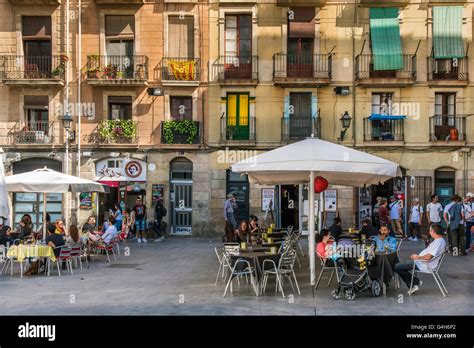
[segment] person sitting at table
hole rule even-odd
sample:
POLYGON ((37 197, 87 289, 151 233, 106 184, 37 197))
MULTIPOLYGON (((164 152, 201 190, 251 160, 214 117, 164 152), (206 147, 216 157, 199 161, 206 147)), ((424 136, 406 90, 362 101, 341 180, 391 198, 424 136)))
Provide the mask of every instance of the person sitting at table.
POLYGON ((26 239, 31 235, 32 231, 31 219, 28 214, 25 214, 20 221, 16 229, 15 233, 17 238, 21 240, 25 240, 26 239))
POLYGON ((333 223, 329 228, 331 235, 335 240, 337 242, 339 239, 342 233, 341 223, 341 219, 339 217, 335 217, 337 218, 334 218, 333 223))
POLYGON ((94 232, 96 228, 96 220, 95 216, 91 215, 92 216, 89 216, 86 222, 82 227, 82 234, 85 235, 89 233, 90 232, 94 232))
POLYGON ((111 215, 110 215, 108 219, 108 226, 104 234, 99 238, 98 243, 102 242, 106 244, 110 244, 110 242, 116 238, 118 234, 118 231, 115 224, 116 224, 115 218, 111 215))
POLYGON ((10 241, 11 227, 9 226, 4 225, 0 230, 0 245, 4 245, 6 246, 10 241))
POLYGON ((65 245, 70 248, 76 247, 80 247, 86 243, 83 240, 80 236, 78 228, 76 225, 71 225, 69 228, 69 234, 65 239, 65 245))
MULTIPOLYGON (((435 269, 438 265, 439 259, 430 262, 430 260, 439 256, 446 250, 446 242, 444 238, 441 226, 437 224, 430 224, 429 234, 433 241, 423 250, 418 255, 413 253, 410 257, 412 261, 408 263, 396 263, 394 270, 402 279, 408 288, 410 288, 412 275, 410 271, 413 271, 413 263, 415 263, 415 270, 423 271, 427 271, 430 269, 435 269)), ((413 294, 418 291, 422 282, 417 277, 413 277, 413 287, 408 292, 409 295, 413 294)))
POLYGON ((333 243, 331 239, 331 235, 329 230, 327 229, 322 229, 320 233, 317 236, 316 240, 317 244, 316 247, 317 255, 321 257, 326 261, 330 254, 330 251, 332 251, 332 245, 333 243))
POLYGON ((360 231, 360 236, 364 235, 366 239, 367 239, 373 236, 377 236, 378 232, 376 228, 372 225, 372 222, 370 218, 367 218, 363 220, 363 225, 360 231))
POLYGON ((60 234, 64 236, 66 233, 66 232, 63 221, 61 219, 57 219, 55 222, 55 232, 56 234, 60 234))
POLYGON ((372 239, 376 242, 376 247, 375 251, 378 252, 388 251, 391 252, 395 252, 397 247, 397 242, 396 238, 389 236, 390 231, 387 225, 382 224, 380 228, 380 233, 372 239))
POLYGON ((258 242, 259 238, 259 236, 257 233, 259 232, 260 228, 259 224, 258 223, 258 217, 254 215, 250 215, 250 238, 252 242, 258 242))
POLYGON ((47 245, 52 247, 54 249, 54 253, 56 257, 59 257, 60 251, 60 247, 64 246, 65 245, 65 241, 63 235, 56 233, 56 226, 54 225, 48 225, 48 234, 45 240, 47 245))
POLYGON ((249 242, 250 240, 250 231, 249 226, 246 220, 242 220, 240 223, 239 227, 235 232, 234 241, 239 243, 244 242, 249 242))

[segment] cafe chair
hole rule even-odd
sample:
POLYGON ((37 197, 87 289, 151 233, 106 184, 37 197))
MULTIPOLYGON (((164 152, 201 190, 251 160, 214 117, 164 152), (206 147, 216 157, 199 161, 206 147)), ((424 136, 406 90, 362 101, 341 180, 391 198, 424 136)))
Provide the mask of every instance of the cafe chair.
MULTIPOLYGON (((56 260, 55 264, 56 264, 58 272, 58 275, 61 276, 61 267, 63 262, 65 262, 67 268, 73 276, 73 272, 71 258, 71 249, 65 246, 60 246, 53 249, 60 249, 60 253, 56 260)), ((48 274, 49 274, 51 267, 51 262, 49 258, 48 260, 48 274)))
POLYGON ((263 262, 263 292, 265 292, 266 287, 269 275, 275 275, 276 279, 275 288, 275 293, 279 288, 282 293, 282 296, 285 297, 283 287, 283 278, 284 276, 288 278, 290 282, 291 286, 294 292, 294 286, 291 277, 292 275, 299 295, 301 295, 297 280, 295 275, 294 268, 294 264, 296 259, 297 253, 296 249, 292 249, 290 248, 282 254, 278 263, 278 268, 274 260, 266 259, 263 262), (270 266, 269 268, 266 268, 266 264, 270 266))
POLYGON ((114 245, 112 241, 111 242, 110 244, 106 244, 105 242, 101 241, 99 241, 95 246, 94 253, 97 257, 100 253, 104 252, 106 252, 105 253, 107 257, 107 260, 110 264, 110 258, 109 254, 112 253, 113 256, 115 261, 116 261, 116 256, 114 250, 114 245))
POLYGON ((8 260, 7 255, 7 249, 4 245, 0 245, 0 262, 2 265, 3 263, 1 272, 0 274, 3 274, 5 268, 6 268, 8 260))
POLYGON ((426 263, 429 271, 421 271, 415 269, 416 264, 414 261, 411 280, 410 287, 410 292, 413 286, 413 281, 416 274, 417 273, 431 274, 435 280, 444 298, 448 293, 448 292, 444 284, 441 279, 439 274, 439 270, 441 266, 445 256, 449 252, 446 249, 444 252, 430 260, 417 260, 417 261, 426 263), (429 267, 429 262, 436 261, 434 260, 438 260, 438 264, 434 269, 429 267))
POLYGON ((225 279, 226 268, 231 269, 231 267, 224 256, 222 252, 221 254, 219 250, 216 246, 214 249, 219 262, 219 267, 215 283, 215 285, 217 285, 219 278, 219 277, 222 273, 222 278, 225 279))
POLYGON ((78 265, 79 264, 81 271, 83 268, 82 269, 82 264, 81 255, 82 257, 81 247, 72 247, 71 249, 70 256, 71 260, 74 260, 75 265, 76 269, 78 265))
POLYGON ((224 243, 224 252, 226 252, 233 256, 239 255, 240 253, 240 244, 236 242, 230 242, 228 243, 224 243))
POLYGON ((321 270, 315 286, 315 289, 319 288, 318 287, 322 276, 325 271, 331 271, 330 277, 327 286, 329 287, 331 284, 334 274, 338 271, 335 264, 332 266, 327 266, 325 260, 326 259, 317 252, 316 253, 317 255, 320 260, 321 266, 321 270))
MULTIPOLYGON (((223 296, 225 298, 227 292, 230 285, 230 292, 233 293, 233 288, 232 283, 235 278, 239 279, 239 277, 245 276, 249 275, 250 277, 252 286, 256 294, 258 294, 258 290, 256 284, 254 274, 254 270, 251 266, 249 261, 242 259, 237 259, 234 264, 231 270, 225 289, 223 296)), ((224 249, 224 256, 228 260, 230 265, 230 256, 224 249)))

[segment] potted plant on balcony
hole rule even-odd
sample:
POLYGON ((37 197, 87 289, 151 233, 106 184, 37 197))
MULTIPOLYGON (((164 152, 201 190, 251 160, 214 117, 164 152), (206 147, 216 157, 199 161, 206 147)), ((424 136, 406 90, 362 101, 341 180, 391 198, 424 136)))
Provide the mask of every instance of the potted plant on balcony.
POLYGON ((124 143, 132 141, 135 138, 137 129, 136 123, 131 120, 103 120, 99 125, 98 130, 99 140, 102 142, 124 142, 124 143))
POLYGON ((234 126, 230 125, 232 126, 227 126, 226 128, 226 132, 227 140, 233 140, 233 138, 236 128, 236 126, 234 126))
POLYGON ((96 67, 92 68, 88 68, 87 71, 87 77, 92 79, 99 78, 100 73, 100 69, 96 67))
POLYGON ((166 144, 171 144, 175 143, 175 136, 180 137, 185 137, 186 143, 190 144, 194 143, 198 135, 199 130, 197 125, 195 122, 188 120, 174 120, 170 121, 163 121, 163 136, 166 144))
POLYGON ((117 78, 117 70, 118 72, 117 66, 114 65, 110 63, 105 67, 104 72, 104 76, 108 78, 109 79, 113 79, 117 78))
POLYGON ((65 67, 64 62, 61 62, 52 72, 53 77, 56 78, 61 78, 65 70, 65 67))

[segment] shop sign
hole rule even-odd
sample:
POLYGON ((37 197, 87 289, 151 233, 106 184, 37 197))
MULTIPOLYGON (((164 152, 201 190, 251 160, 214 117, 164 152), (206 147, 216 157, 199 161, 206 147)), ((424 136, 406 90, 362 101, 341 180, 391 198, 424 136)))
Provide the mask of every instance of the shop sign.
POLYGON ((146 162, 138 159, 130 158, 114 158, 110 159, 106 159, 96 162, 96 181, 146 181, 146 162))

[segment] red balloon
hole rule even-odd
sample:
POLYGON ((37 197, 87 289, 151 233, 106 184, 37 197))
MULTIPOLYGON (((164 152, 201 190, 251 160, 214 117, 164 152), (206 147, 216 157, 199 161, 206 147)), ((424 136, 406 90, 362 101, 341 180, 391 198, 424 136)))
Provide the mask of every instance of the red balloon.
POLYGON ((327 189, 328 185, 328 181, 324 178, 320 176, 316 176, 314 180, 314 189, 315 193, 320 193, 327 189))

